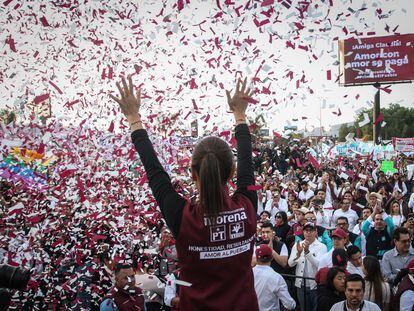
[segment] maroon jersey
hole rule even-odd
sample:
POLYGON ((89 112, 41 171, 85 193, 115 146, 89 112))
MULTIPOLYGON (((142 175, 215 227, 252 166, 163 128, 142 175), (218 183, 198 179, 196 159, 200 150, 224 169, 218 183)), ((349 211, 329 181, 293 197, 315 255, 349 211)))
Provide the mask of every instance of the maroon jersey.
POLYGON ((120 290, 114 287, 113 287, 109 293, 106 298, 114 299, 116 305, 120 311, 144 311, 144 299, 141 288, 135 287, 132 294, 124 290, 120 290))
POLYGON ((193 205, 188 202, 184 208, 179 234, 176 244, 179 262, 181 268, 180 279, 193 284, 189 286, 180 286, 180 310, 239 310, 254 311, 259 310, 254 285, 254 280, 251 266, 254 238, 256 231, 256 215, 251 201, 242 194, 236 193, 231 197, 226 193, 224 198, 225 208, 217 217, 213 218, 204 215, 193 205))

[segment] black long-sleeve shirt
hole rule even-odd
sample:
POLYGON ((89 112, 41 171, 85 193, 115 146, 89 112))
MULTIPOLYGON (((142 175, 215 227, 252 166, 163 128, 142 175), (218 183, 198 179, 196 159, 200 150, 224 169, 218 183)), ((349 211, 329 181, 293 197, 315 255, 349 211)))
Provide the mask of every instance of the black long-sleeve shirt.
MULTIPOLYGON (((169 176, 165 171, 158 159, 152 144, 145 129, 134 131, 131 135, 136 151, 138 152, 145 169, 149 181, 149 185, 165 219, 168 226, 172 231, 173 234, 177 239, 179 231, 184 207, 187 200, 177 193, 173 187, 169 176)), ((236 126, 235 131, 235 135, 237 142, 237 192, 242 194, 249 198, 257 212, 257 194, 255 190, 249 190, 248 186, 254 185, 254 171, 252 157, 252 153, 251 136, 247 124, 241 124, 236 126)))

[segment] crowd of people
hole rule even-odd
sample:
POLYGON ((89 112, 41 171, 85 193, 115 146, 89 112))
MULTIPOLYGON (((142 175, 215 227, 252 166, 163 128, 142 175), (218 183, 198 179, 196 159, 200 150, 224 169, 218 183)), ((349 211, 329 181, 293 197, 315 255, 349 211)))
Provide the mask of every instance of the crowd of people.
MULTIPOLYGON (((343 310, 333 305, 351 297, 347 287, 349 281, 347 276, 357 274, 362 278, 364 300, 375 303, 382 311, 396 306, 402 310, 412 310, 413 306, 414 240, 414 212, 413 176, 411 171, 404 170, 403 166, 413 164, 413 158, 394 158, 398 170, 393 173, 381 171, 381 161, 376 161, 369 156, 349 158, 324 159, 316 167, 309 158, 313 151, 310 145, 301 146, 293 145, 285 149, 278 146, 259 151, 256 166, 263 188, 259 191, 257 243, 268 245, 271 250, 272 258, 270 266, 278 273, 285 275, 287 289, 291 297, 295 299, 303 310, 343 310), (411 291, 407 291, 407 284, 410 284, 411 291)), ((277 310, 276 306, 265 310, 277 310)), ((291 304, 287 301, 285 307, 291 304)))
MULTIPOLYGON (((2 166, 1 182, 0 263, 24 267, 32 272, 26 291, 14 291, 11 299, 11 310, 144 310, 180 309, 180 292, 192 286, 181 275, 175 240, 179 229, 169 228, 158 207, 159 201, 151 195, 144 172, 144 165, 136 161, 129 138, 118 134, 103 134, 84 124, 80 129, 65 128, 57 122, 30 130, 18 124, 3 126, 1 140, 23 140, 26 150, 48 149, 49 154, 54 156, 44 178, 47 186, 39 186, 38 180, 14 179, 10 167, 2 166)), ((259 310, 345 310, 344 301, 348 310, 376 310, 381 309, 412 310, 414 302, 414 176, 405 168, 413 162, 413 157, 394 156, 396 172, 391 175, 381 170, 381 161, 365 156, 329 158, 316 153, 310 140, 264 143, 257 139, 253 148, 254 175, 257 194, 257 224, 254 253, 251 262, 259 310)), ((193 200, 198 192, 195 181, 187 176, 191 145, 176 146, 160 138, 154 145, 163 165, 172 177, 175 191, 193 200)), ((3 144, 2 155, 5 160, 12 149, 3 144)), ((20 161, 31 168, 46 160, 42 158, 40 162, 20 161)), ((229 192, 238 191, 230 178, 229 192)))

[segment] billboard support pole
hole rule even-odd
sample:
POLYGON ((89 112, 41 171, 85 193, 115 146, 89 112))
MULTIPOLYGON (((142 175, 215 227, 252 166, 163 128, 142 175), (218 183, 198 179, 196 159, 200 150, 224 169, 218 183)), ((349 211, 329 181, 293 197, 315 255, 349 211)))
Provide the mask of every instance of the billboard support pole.
POLYGON ((378 82, 373 85, 377 90, 374 97, 373 114, 373 140, 375 145, 377 145, 381 142, 379 142, 380 130, 381 130, 380 123, 382 122, 375 122, 380 114, 380 82, 379 84, 378 82))

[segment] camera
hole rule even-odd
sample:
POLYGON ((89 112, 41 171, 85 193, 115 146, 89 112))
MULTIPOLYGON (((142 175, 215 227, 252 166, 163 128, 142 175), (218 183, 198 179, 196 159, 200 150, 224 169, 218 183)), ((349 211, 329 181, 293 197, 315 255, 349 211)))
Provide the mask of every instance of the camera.
POLYGON ((18 267, 14 267, 9 265, 0 265, 0 287, 3 288, 22 290, 24 290, 26 287, 30 278, 30 271, 18 267))

